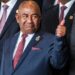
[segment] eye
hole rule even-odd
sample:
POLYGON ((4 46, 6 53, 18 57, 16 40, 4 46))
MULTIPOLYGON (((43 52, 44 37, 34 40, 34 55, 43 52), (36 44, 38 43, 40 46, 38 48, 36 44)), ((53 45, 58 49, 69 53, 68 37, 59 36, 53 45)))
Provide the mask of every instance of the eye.
POLYGON ((27 14, 23 14, 22 17, 24 19, 25 19, 29 16, 27 14))
POLYGON ((39 17, 39 16, 35 14, 33 15, 32 16, 33 19, 38 19, 39 17))

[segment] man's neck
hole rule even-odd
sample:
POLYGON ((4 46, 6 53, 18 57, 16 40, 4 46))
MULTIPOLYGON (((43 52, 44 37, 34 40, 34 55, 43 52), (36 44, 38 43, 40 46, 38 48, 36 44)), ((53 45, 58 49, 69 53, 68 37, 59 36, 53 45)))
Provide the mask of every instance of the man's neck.
POLYGON ((6 3, 10 0, 2 0, 2 2, 6 3))
POLYGON ((63 5, 72 0, 60 0, 60 1, 63 5))

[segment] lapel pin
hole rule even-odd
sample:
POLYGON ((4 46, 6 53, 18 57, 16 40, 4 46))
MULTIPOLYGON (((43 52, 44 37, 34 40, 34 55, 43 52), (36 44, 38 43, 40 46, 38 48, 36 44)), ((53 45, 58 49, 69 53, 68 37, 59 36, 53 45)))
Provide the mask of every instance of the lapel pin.
POLYGON ((38 41, 40 40, 40 36, 37 36, 35 40, 38 41))
POLYGON ((73 20, 73 16, 70 16, 69 19, 72 20, 73 20))

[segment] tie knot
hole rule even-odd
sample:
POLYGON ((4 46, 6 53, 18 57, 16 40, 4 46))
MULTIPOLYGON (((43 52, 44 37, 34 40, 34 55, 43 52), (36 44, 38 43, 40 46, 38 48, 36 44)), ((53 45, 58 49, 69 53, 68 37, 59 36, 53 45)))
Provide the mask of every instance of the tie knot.
POLYGON ((61 9, 63 12, 67 7, 66 6, 62 6, 61 9))
POLYGON ((25 34, 22 34, 22 38, 26 39, 25 38, 29 35, 25 34))
POLYGON ((5 11, 8 7, 8 5, 4 4, 3 7, 5 11))

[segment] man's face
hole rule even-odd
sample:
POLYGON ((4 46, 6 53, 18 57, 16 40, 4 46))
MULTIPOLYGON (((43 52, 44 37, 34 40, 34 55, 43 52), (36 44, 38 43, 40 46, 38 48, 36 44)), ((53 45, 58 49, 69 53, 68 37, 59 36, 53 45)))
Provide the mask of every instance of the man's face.
POLYGON ((25 7, 21 8, 21 9, 17 15, 16 16, 17 22, 19 23, 21 31, 24 33, 32 33, 38 30, 38 28, 40 24, 39 25, 40 21, 40 17, 37 10, 36 11, 35 7, 31 8, 33 7, 25 7))

